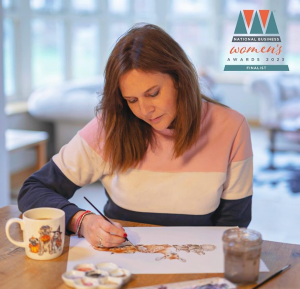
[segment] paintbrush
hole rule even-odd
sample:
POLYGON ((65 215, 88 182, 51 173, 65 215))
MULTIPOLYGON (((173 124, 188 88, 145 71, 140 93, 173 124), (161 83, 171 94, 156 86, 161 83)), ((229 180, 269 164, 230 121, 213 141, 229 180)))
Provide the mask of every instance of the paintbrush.
MULTIPOLYGON (((115 226, 111 220, 109 219, 96 208, 85 196, 84 198, 97 212, 106 220, 110 223, 115 226)), ((134 244, 130 241, 129 240, 126 236, 125 239, 128 242, 138 251, 138 250, 135 245, 132 245, 134 244)))
POLYGON ((284 267, 280 270, 275 273, 263 281, 259 283, 254 287, 251 289, 255 289, 260 287, 266 283, 270 280, 272 279, 283 272, 291 267, 291 264, 288 265, 284 267))

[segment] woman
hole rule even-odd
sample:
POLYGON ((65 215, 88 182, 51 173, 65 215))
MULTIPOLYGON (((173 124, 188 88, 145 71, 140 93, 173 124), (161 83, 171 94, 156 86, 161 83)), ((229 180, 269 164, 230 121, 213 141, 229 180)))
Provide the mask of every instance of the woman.
POLYGON ((88 124, 41 169, 26 180, 19 194, 19 208, 23 212, 31 208, 44 206, 60 208, 65 211, 68 230, 83 235, 93 245, 112 247, 122 243, 127 235, 120 224, 112 225, 100 216, 86 213, 75 205, 68 202, 78 188, 100 179, 106 189, 109 200, 105 207, 105 214, 110 218, 171 226, 248 226, 251 219, 252 181, 252 152, 249 128, 244 117, 238 113, 202 95, 199 88, 197 73, 181 47, 165 32, 155 25, 134 26, 119 39, 108 60, 105 72, 105 83, 102 100, 97 108, 97 117, 88 124))

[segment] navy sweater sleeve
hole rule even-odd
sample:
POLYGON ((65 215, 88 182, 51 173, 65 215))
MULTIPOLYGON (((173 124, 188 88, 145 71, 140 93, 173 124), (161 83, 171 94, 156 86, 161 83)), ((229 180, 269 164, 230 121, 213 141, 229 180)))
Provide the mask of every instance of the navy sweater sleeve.
POLYGON ((236 200, 227 200, 221 199, 219 206, 213 215, 212 219, 214 226, 231 226, 248 227, 251 221, 252 199, 252 195, 245 198, 236 200))
POLYGON ((24 183, 19 193, 18 200, 19 211, 24 212, 30 209, 42 207, 50 207, 62 209, 66 215, 66 227, 71 217, 79 211, 85 209, 80 209, 74 204, 68 201, 80 187, 73 183, 64 175, 51 159, 44 167, 30 176, 24 183))

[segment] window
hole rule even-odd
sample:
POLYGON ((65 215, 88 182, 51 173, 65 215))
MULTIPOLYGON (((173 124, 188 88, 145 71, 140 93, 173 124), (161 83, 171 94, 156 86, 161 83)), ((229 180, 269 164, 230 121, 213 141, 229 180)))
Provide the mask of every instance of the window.
POLYGON ((96 1, 94 0, 84 0, 86 1, 78 0, 74 0, 71 2, 71 6, 73 10, 78 12, 80 13, 82 12, 91 13, 97 9, 96 1))
MULTIPOLYGON (((11 98, 11 96, 16 94, 16 67, 15 63, 16 59, 15 31, 15 27, 13 19, 6 17, 3 22, 3 38, 4 68, 4 76, 5 74, 4 83, 4 91, 5 95, 11 98)), ((3 8, 7 11, 13 11, 14 9, 12 1, 8 0, 3 0, 3 8)))
POLYGON ((14 41, 14 27, 12 22, 11 19, 5 19, 4 22, 4 29, 3 27, 4 33, 4 51, 5 55, 4 62, 4 75, 6 76, 4 80, 5 94, 9 96, 15 94, 15 70, 14 72, 15 65, 14 60, 15 62, 15 56, 14 58, 15 53, 14 46, 15 48, 14 41))
POLYGON ((4 30, 4 60, 5 92, 8 101, 25 100, 33 90, 40 86, 56 84, 65 80, 84 78, 95 75, 102 75, 108 57, 117 39, 136 22, 146 22, 156 24, 164 29, 183 47, 199 73, 206 68, 222 73, 225 63, 225 59, 232 44, 231 40, 240 9, 272 9, 276 11, 276 22, 286 24, 280 26, 284 31, 279 31, 284 45, 286 61, 291 70, 300 70, 300 42, 295 36, 300 30, 300 0, 277 1, 265 0, 126 0, 1 0, 4 10, 3 26, 4 30))
POLYGON ((240 10, 256 10, 263 9, 264 5, 265 4, 263 0, 228 0, 224 2, 224 11, 225 15, 230 16, 232 16, 234 19, 238 17, 236 16, 239 15, 240 10))
POLYGON ((43 12, 54 12, 58 11, 62 9, 62 0, 41 0, 30 0, 30 6, 32 10, 34 10, 43 12))
POLYGON ((91 76, 98 74, 97 66, 99 65, 98 56, 102 53, 98 47, 97 49, 98 37, 99 31, 96 23, 87 23, 84 22, 80 23, 75 23, 72 28, 73 41, 72 44, 72 64, 73 62, 72 78, 79 78, 91 76))
POLYGON ((124 15, 128 13, 129 11, 129 1, 127 0, 110 0, 109 2, 108 0, 108 4, 109 10, 108 8, 109 13, 113 14, 114 15, 124 15))
POLYGON ((32 53, 31 57, 32 61, 32 84, 33 88, 44 85, 56 84, 60 82, 64 79, 63 74, 63 57, 62 53, 63 49, 63 40, 64 38, 63 33, 62 22, 54 20, 46 20, 38 18, 32 20, 31 24, 32 46, 32 53))

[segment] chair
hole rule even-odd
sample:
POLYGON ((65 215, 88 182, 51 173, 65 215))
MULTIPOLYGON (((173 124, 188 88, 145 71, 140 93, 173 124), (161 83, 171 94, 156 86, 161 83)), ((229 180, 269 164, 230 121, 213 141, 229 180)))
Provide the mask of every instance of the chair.
POLYGON ((99 76, 95 76, 84 80, 78 80, 66 81, 58 85, 53 85, 40 88, 34 91, 30 96, 28 102, 28 110, 30 114, 40 120, 49 121, 54 123, 55 143, 55 152, 58 152, 62 146, 69 142, 73 136, 95 116, 95 107, 99 101, 98 93, 102 93, 103 87, 103 77, 99 76))
POLYGON ((270 153, 270 160, 268 169, 277 169, 274 165, 274 154, 278 151, 293 151, 300 152, 300 147, 298 146, 293 148, 279 147, 276 144, 276 135, 279 133, 283 133, 286 139, 296 144, 300 144, 300 74, 293 74, 289 72, 287 73, 283 73, 269 74, 263 77, 253 79, 250 84, 251 91, 258 96, 260 105, 259 118, 261 126, 269 130, 269 137, 270 145, 269 149, 270 153))

